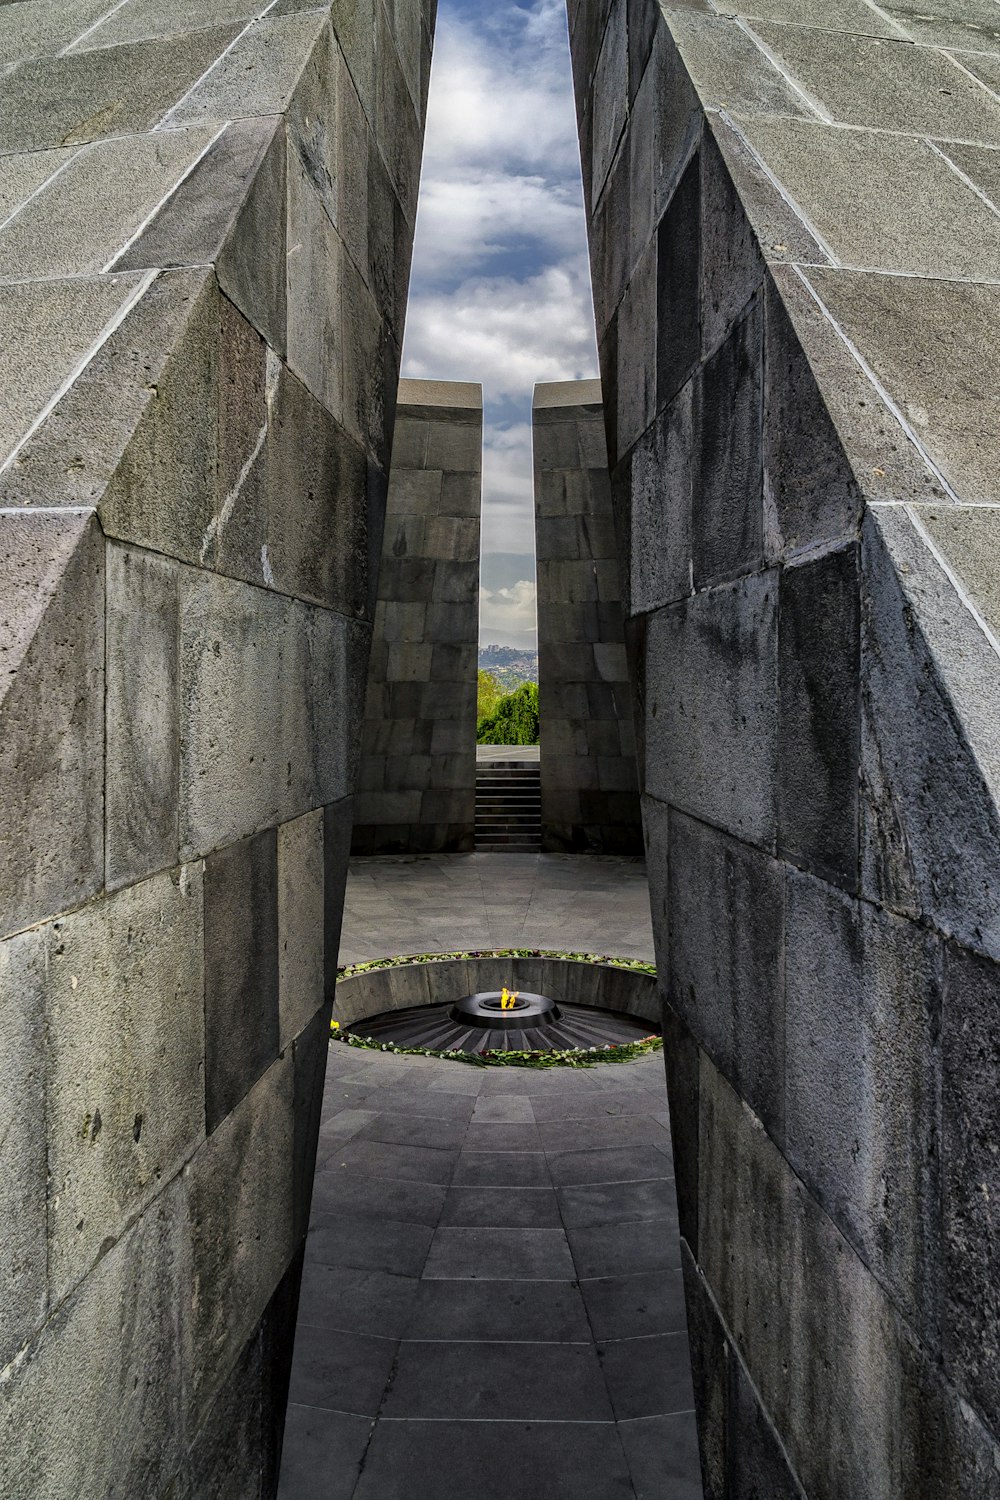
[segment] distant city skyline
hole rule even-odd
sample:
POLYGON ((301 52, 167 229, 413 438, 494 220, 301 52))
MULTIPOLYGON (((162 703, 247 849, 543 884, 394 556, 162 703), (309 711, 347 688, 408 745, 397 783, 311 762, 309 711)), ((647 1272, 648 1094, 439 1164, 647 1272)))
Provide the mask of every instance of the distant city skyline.
POLYGON ((407 377, 473 380, 484 386, 484 477, 480 640, 531 649, 536 645, 531 450, 531 393, 538 381, 593 377, 598 370, 564 0, 488 5, 485 0, 445 0, 439 5, 402 372, 407 377))

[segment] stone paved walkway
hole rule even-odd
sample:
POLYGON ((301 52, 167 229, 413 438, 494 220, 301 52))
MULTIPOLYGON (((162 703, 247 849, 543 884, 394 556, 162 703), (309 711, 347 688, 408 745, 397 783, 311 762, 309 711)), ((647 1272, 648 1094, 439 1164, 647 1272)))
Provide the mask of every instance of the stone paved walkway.
POLYGON ((280 1500, 701 1500, 688 1360, 662 1056, 584 1071, 479 1070, 454 1062, 365 1053, 334 1045, 330 1056, 282 1470, 280 1500))
POLYGON ((478 947, 533 947, 577 950, 653 960, 653 946, 645 865, 639 857, 475 853, 466 855, 355 858, 351 861, 340 955, 341 964, 399 953, 431 952, 478 947))

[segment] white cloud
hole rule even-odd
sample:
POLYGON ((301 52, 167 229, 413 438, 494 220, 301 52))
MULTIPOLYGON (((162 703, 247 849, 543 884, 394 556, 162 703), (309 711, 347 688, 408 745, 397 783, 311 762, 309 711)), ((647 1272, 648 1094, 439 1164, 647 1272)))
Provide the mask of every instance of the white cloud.
POLYGON ((557 260, 580 253, 582 233, 582 204, 576 183, 550 183, 542 177, 487 169, 470 170, 464 175, 425 176, 419 200, 419 272, 421 285, 440 285, 483 269, 489 259, 508 253, 512 242, 526 246, 534 240, 533 254, 557 260))
POLYGON ((405 374, 414 378, 443 378, 481 381, 491 399, 528 398, 535 382, 591 377, 596 371, 596 347, 586 266, 578 256, 524 279, 505 277, 468 279, 450 292, 433 292, 412 301, 407 317, 405 374))
POLYGON ((521 580, 511 587, 493 590, 480 589, 480 642, 516 646, 534 649, 536 641, 536 592, 534 581, 521 580))

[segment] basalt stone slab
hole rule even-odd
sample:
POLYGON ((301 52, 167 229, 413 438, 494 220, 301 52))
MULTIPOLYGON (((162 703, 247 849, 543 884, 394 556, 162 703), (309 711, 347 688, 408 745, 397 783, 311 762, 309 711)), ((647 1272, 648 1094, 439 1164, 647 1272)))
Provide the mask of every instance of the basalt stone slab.
POLYGON ((42 190, 36 193, 0 232, 0 264, 5 282, 95 275, 118 262, 118 253, 183 177, 210 143, 214 132, 203 128, 142 135, 95 143, 74 155, 42 190))
POLYGON ((785 1091, 784 898, 782 866, 770 856, 676 812, 670 813, 669 916, 669 992, 671 1003, 703 1047, 764 1122, 774 1138, 782 1139, 785 1091))
POLYGON ((783 852, 795 863, 852 891, 857 888, 859 847, 860 643, 859 562, 857 546, 849 546, 795 566, 785 565, 780 583, 779 666, 781 701, 780 741, 782 770, 779 805, 779 843, 783 852))
POLYGON ((20 514, 9 511, 0 516, 0 582, 4 598, 2 617, 8 644, 0 707, 0 779, 5 836, 0 857, 0 932, 9 933, 90 898, 103 884, 104 727, 104 545, 93 514, 20 514))
POLYGON ((109 890, 177 862, 177 793, 179 766, 179 728, 176 690, 179 630, 176 567, 153 554, 111 545, 107 554, 107 715, 106 822, 106 882, 109 890))
POLYGON ((707 361, 694 384, 694 452, 696 460, 692 467, 691 541, 693 586, 698 589, 735 575, 754 571, 762 565, 764 546, 764 506, 762 456, 763 315, 760 301, 755 301, 712 358, 707 361))
POLYGON ((941 1024, 941 955, 938 941, 912 924, 849 901, 832 888, 809 877, 788 874, 786 914, 786 1148, 789 1161, 930 1344, 936 1339, 940 1270, 938 1202, 941 1186, 937 1043, 941 1024))
POLYGON ((293 1253, 294 1068, 291 1050, 275 1062, 196 1154, 185 1176, 187 1219, 194 1292, 185 1358, 191 1372, 190 1419, 196 1422, 221 1388, 241 1348, 256 1330, 293 1253))
POLYGON ((759 248, 755 256, 752 246, 747 248, 751 263, 761 255, 769 264, 785 262, 795 263, 828 264, 830 258, 815 236, 791 206, 748 147, 743 133, 746 127, 745 120, 736 128, 723 114, 710 111, 706 119, 720 153, 733 188, 733 200, 738 206, 736 223, 730 226, 742 240, 751 225, 759 248))
POLYGON ((0 1368, 4 1368, 42 1322, 47 1307, 46 1258, 45 1027, 46 933, 39 929, 0 942, 0 1001, 5 1021, 0 1043, 0 1086, 9 1122, 0 1143, 0 1210, 7 1225, 0 1254, 0 1272, 5 1290, 0 1310, 0 1368))
POLYGON ((108 136, 151 130, 218 58, 240 32, 239 24, 197 30, 180 37, 80 52, 26 62, 18 68, 0 106, 0 149, 11 152, 82 143, 108 136))
MULTIPOLYGON (((657 227, 657 276, 656 327, 657 349, 656 403, 657 409, 671 399, 689 377, 700 353, 700 227, 701 205, 700 163, 697 154, 687 166, 657 227)), ((612 450, 612 462, 618 454, 612 450)))
POLYGON ((182 1241, 182 1193, 176 1181, 167 1187, 118 1243, 105 1254, 76 1293, 58 1308, 25 1352, 14 1378, 0 1387, 0 1486, 5 1494, 55 1500, 68 1494, 94 1492, 121 1500, 136 1494, 165 1494, 182 1460, 180 1308, 190 1295, 182 1241))
POLYGON ((0 453, 5 459, 20 446, 75 370, 102 342, 128 302, 142 294, 143 278, 137 274, 0 287, 0 322, 5 346, 17 350, 16 377, 5 390, 5 408, 0 427, 0 453))
POLYGON ((279 883, 276 829, 271 829, 210 855, 205 862, 205 1111, 208 1131, 212 1132, 243 1099, 252 1085, 276 1059, 281 1041, 279 1026, 279 883))
POLYGON ((205 1041, 201 869, 196 866, 157 876, 59 920, 47 928, 47 1144, 50 1179, 48 1273, 52 1301, 58 1301, 84 1277, 107 1244, 116 1240, 188 1160, 204 1136, 203 1090, 205 1041))
POLYGON ((326 27, 326 16, 317 11, 273 17, 268 15, 238 33, 232 45, 220 56, 218 64, 171 110, 170 123, 220 122, 246 115, 278 115, 286 109, 311 50, 326 27))
POLYGON ((629 613, 642 613, 673 602, 691 593, 691 532, 695 455, 693 431, 692 383, 688 383, 659 415, 632 451, 626 478, 630 525, 630 564, 626 600, 629 613))
POLYGON ((984 1413, 995 1409, 1000 1391, 1000 1349, 997 1338, 997 1284, 994 1272, 995 1238, 993 1203, 997 1189, 997 1171, 993 1140, 994 1094, 998 1028, 996 1020, 1000 989, 996 962, 948 944, 945 957, 945 982, 942 1027, 942 1154, 944 1289, 943 1338, 946 1372, 984 1413))
POLYGON ((766 571, 661 611, 650 617, 646 637, 645 686, 645 786, 650 795, 728 829, 738 837, 766 846, 773 844, 776 832, 778 728, 777 715, 777 575, 766 571))
POLYGON ((287 244, 292 248, 287 257, 287 356, 290 369, 335 418, 342 421, 345 399, 343 360, 345 341, 342 302, 344 248, 341 238, 330 221, 302 163, 289 142, 287 161, 287 244))
POLYGON ((912 137, 837 129, 815 122, 754 118, 746 122, 747 138, 842 264, 950 279, 995 280, 1000 272, 1000 226, 992 211, 926 141, 912 137), (951 232, 943 237, 939 229, 947 221, 951 232))
MULTIPOLYGON (((956 496, 963 501, 995 501, 1000 493, 991 457, 997 442, 1000 375, 992 354, 1000 327, 1000 289, 994 286, 922 277, 865 275, 829 270, 810 270, 809 281, 831 313, 872 368, 956 496)), ((1000 105, 989 101, 996 114, 997 136, 1000 141, 1000 105)))
POLYGON ((862 550, 862 891, 896 911, 931 917, 938 928, 974 948, 1000 954, 1000 882, 996 862, 998 816, 994 792, 998 772, 995 656, 991 646, 904 512, 880 508, 866 518, 862 550), (962 858, 954 857, 956 830, 960 830, 962 858))
POLYGON ((350 661, 359 650, 366 660, 367 636, 354 637, 344 618, 248 585, 191 570, 181 577, 181 764, 180 833, 183 849, 200 853, 299 815, 311 806, 335 800, 348 791, 358 750, 349 746, 361 709, 350 661))
POLYGON ((262 1419, 263 1341, 258 1334, 249 1340, 194 1437, 183 1469, 177 1481, 176 1493, 186 1500, 195 1500, 199 1494, 210 1493, 222 1500, 253 1500, 261 1494, 261 1462, 260 1439, 262 1419))
POLYGON ((278 985, 281 1047, 285 1045, 304 1028, 324 999, 324 912, 325 892, 324 809, 318 809, 277 828, 278 985))
MULTIPOLYGON (((107 534, 194 563, 199 563, 216 507, 215 475, 217 456, 216 392, 217 388, 218 294, 213 278, 193 283, 187 278, 176 283, 175 340, 159 359, 154 393, 142 408, 119 461, 100 499, 100 519, 107 534), (172 503, 164 506, 163 495, 170 495, 172 503)), ((131 362, 126 358, 110 363, 104 378, 110 380, 131 362)))
POLYGON ((33 57, 57 52, 71 43, 94 25, 107 10, 106 0, 66 0, 65 4, 54 8, 44 0, 28 0, 28 3, 10 4, 2 18, 3 24, 0 28, 0 61, 5 66, 33 57))

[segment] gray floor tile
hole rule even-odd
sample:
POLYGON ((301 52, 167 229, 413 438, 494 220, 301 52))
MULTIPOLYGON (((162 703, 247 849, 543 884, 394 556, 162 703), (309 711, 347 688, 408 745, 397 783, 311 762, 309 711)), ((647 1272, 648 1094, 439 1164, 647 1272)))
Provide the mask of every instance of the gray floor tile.
POLYGON ((611 1420, 612 1411, 597 1355, 591 1344, 453 1342, 408 1342, 400 1346, 394 1378, 383 1408, 383 1416, 444 1419, 598 1421, 611 1420))
POLYGON ((465 1121, 380 1113, 357 1132, 355 1139, 376 1141, 388 1144, 431 1148, 437 1150, 459 1149, 462 1145, 468 1128, 465 1121))
POLYGON ((558 1189, 559 1205, 563 1221, 567 1228, 629 1223, 654 1218, 660 1218, 675 1211, 676 1201, 673 1180, 665 1178, 613 1184, 583 1184, 558 1189))
POLYGON ((608 1183, 660 1178, 671 1173, 672 1167, 669 1157, 655 1146, 641 1144, 633 1148, 616 1148, 605 1150, 578 1150, 549 1153, 547 1158, 553 1181, 557 1187, 588 1183, 608 1183))
POLYGON ((335 1331, 311 1326, 300 1321, 296 1329, 293 1365, 289 1400, 294 1403, 373 1417, 377 1414, 399 1345, 393 1339, 335 1331))
MULTIPOLYGON (((412 1319, 420 1284, 415 1278, 341 1264, 325 1265, 307 1262, 303 1271, 299 1308, 311 1326, 396 1339, 402 1336, 412 1319)), ((603 1329, 604 1337, 616 1334, 617 1328, 603 1329)))
POLYGON ((693 1410, 694 1402, 687 1334, 679 1332, 610 1342, 597 1346, 616 1420, 663 1415, 693 1410))
POLYGON ((595 1100, 590 1094, 582 1095, 575 1093, 568 1096, 560 1093, 547 1097, 537 1097, 531 1101, 537 1123, 585 1119, 592 1119, 596 1113, 602 1117, 650 1115, 652 1111, 665 1106, 663 1098, 658 1098, 652 1090, 643 1087, 608 1089, 601 1087, 599 1100, 595 1100))
POLYGON ((385 1180, 354 1174, 337 1165, 328 1170, 318 1173, 314 1183, 313 1219, 336 1212, 347 1212, 357 1215, 437 1227, 448 1190, 444 1186, 418 1181, 385 1180))
POLYGON ((465 1150, 542 1152, 543 1147, 538 1127, 532 1124, 481 1124, 471 1123, 465 1139, 465 1150))
POLYGON ((476 1186, 505 1186, 550 1187, 552 1182, 546 1157, 542 1153, 469 1151, 463 1150, 459 1156, 452 1181, 453 1185, 476 1186))
POLYGON ((428 1226, 376 1219, 335 1212, 316 1220, 309 1230, 306 1245, 306 1259, 308 1263, 332 1266, 341 1264, 403 1276, 420 1277, 433 1236, 433 1230, 428 1226))
POLYGON ((473 1124, 534 1124, 535 1120, 530 1097, 524 1094, 516 1093, 505 1094, 492 1093, 478 1099, 472 1118, 473 1124))
POLYGON ((556 1229, 495 1229, 444 1227, 436 1230, 424 1271, 424 1279, 539 1279, 570 1280, 574 1278, 573 1260, 563 1231, 556 1229))
POLYGON ((662 1332, 681 1332, 687 1329, 682 1274, 680 1267, 670 1270, 582 1280, 579 1284, 595 1337, 600 1340, 636 1337, 662 1332))
POLYGON ((332 1153, 324 1166, 329 1171, 343 1166, 347 1171, 366 1175, 386 1181, 397 1180, 446 1184, 450 1181, 458 1155, 458 1151, 355 1139, 350 1141, 341 1149, 332 1153))
POLYGON ((610 1424, 379 1421, 356 1492, 356 1500, 467 1500, 618 1500, 633 1500, 634 1493, 615 1428, 610 1424))
POLYGON ((592 1333, 580 1289, 568 1282, 538 1281, 478 1281, 461 1279, 422 1281, 416 1293, 412 1318, 405 1332, 408 1338, 432 1339, 508 1341, 587 1341, 592 1333))
POLYGON ((372 1426, 371 1419, 291 1404, 288 1409, 285 1426, 281 1474, 278 1494, 279 1500, 352 1500, 372 1426))
POLYGON ((441 1225, 512 1227, 561 1228, 563 1223, 555 1191, 545 1187, 485 1187, 451 1186, 440 1215, 441 1225))
POLYGON ((578 1275, 582 1278, 625 1275, 641 1272, 670 1270, 681 1264, 676 1214, 630 1224, 571 1229, 567 1233, 578 1275))
POLYGON ((637 1500, 703 1500, 696 1423, 693 1412, 621 1422, 619 1432, 629 1466, 637 1500))
POLYGON ((464 1095, 446 1093, 439 1089, 436 1081, 423 1090, 391 1088, 377 1088, 368 1092, 363 1101, 363 1108, 383 1113, 398 1114, 408 1118, 425 1118, 466 1123, 472 1118, 475 1101, 464 1095))
POLYGON ((551 1121, 539 1124, 537 1128, 544 1149, 549 1152, 588 1149, 600 1150, 612 1147, 664 1142, 663 1128, 647 1116, 618 1116, 599 1118, 591 1117, 586 1119, 551 1121))

